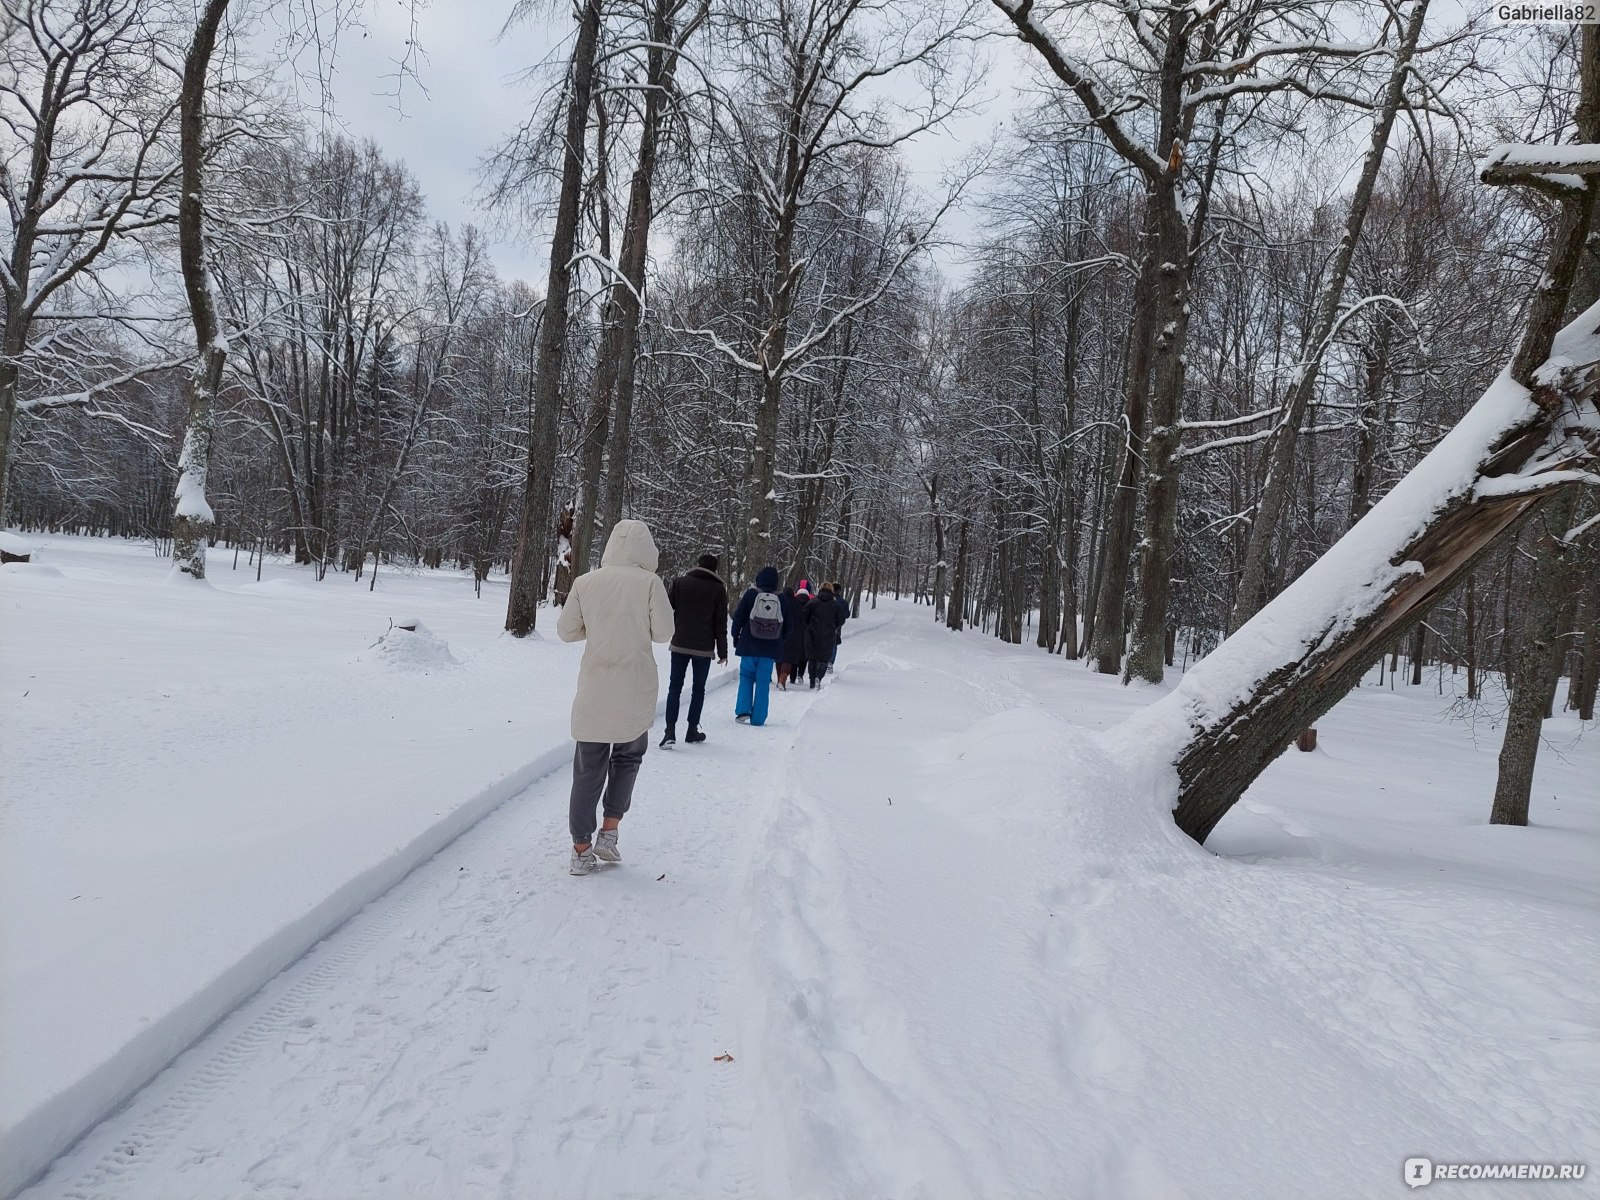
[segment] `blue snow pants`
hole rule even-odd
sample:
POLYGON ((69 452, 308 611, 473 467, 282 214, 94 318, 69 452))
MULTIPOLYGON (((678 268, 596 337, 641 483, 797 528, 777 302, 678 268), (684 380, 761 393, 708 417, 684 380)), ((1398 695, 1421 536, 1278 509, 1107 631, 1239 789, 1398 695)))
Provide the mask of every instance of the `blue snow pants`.
POLYGON ((769 694, 775 659, 760 657, 742 657, 740 661, 740 674, 735 709, 736 715, 749 714, 752 725, 763 726, 768 714, 769 694))

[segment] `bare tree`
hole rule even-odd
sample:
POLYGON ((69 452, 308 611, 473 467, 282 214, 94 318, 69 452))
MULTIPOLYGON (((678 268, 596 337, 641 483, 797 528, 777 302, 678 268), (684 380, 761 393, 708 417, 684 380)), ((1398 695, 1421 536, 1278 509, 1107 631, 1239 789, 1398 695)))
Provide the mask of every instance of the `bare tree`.
POLYGON ((221 329, 206 260, 204 162, 206 155, 204 122, 209 69, 218 31, 228 7, 228 0, 206 0, 185 60, 179 107, 181 146, 181 194, 178 217, 178 233, 182 275, 199 357, 190 379, 188 420, 180 461, 174 513, 173 550, 175 569, 197 580, 205 577, 207 544, 215 520, 206 495, 215 420, 215 406, 229 347, 221 329))
POLYGON ((586 135, 601 19, 601 0, 584 0, 578 15, 578 34, 570 65, 560 188, 551 247, 546 299, 539 334, 527 476, 514 556, 506 628, 519 638, 533 632, 553 534, 552 505, 563 366, 566 358, 573 259, 577 243, 580 194, 583 181, 586 135))
POLYGON ((138 0, 19 0, 8 4, 3 29, 7 69, 0 72, 0 120, 8 134, 0 143, 0 192, 7 223, 0 287, 6 305, 0 333, 0 517, 3 521, 13 423, 20 413, 91 405, 152 366, 146 363, 108 378, 76 379, 64 390, 23 400, 18 385, 41 318, 76 288, 98 299, 96 276, 115 258, 121 241, 173 219, 171 188, 181 169, 166 140, 176 101, 171 94, 158 12, 138 0))
POLYGON ((1234 630, 1257 611, 1263 598, 1268 556, 1278 534, 1279 520, 1288 496, 1298 433, 1316 389, 1321 363, 1342 318, 1343 295, 1395 121, 1404 104, 1412 59, 1420 41, 1429 0, 1414 0, 1394 56, 1389 80, 1373 122, 1368 146, 1349 206, 1343 232, 1319 297, 1316 314, 1304 340, 1302 355, 1268 440, 1266 474, 1252 520, 1238 592, 1229 625, 1234 630))
POLYGON ((802 305, 809 263, 801 237, 806 216, 851 156, 863 150, 890 150, 939 125, 963 104, 972 83, 953 60, 954 51, 969 36, 968 13, 898 5, 871 11, 859 0, 752 0, 734 13, 730 26, 742 67, 741 95, 718 107, 721 132, 715 143, 725 160, 724 200, 735 216, 761 232, 765 247, 753 266, 750 302, 729 320, 695 330, 720 356, 754 385, 749 455, 745 472, 743 529, 737 543, 742 565, 771 558, 779 432, 786 378, 820 351, 842 325, 879 302, 902 270, 930 245, 939 220, 960 194, 958 182, 935 212, 903 230, 898 251, 861 291, 809 312, 802 305), (884 80, 904 78, 920 68, 929 84, 918 100, 896 106, 867 102, 884 80))

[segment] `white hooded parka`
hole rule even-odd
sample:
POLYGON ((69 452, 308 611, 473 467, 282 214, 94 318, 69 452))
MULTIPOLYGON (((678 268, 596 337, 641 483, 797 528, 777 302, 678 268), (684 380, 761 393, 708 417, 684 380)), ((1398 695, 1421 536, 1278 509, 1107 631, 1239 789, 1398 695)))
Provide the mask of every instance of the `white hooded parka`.
POLYGON ((587 640, 572 709, 571 730, 575 741, 618 743, 631 742, 649 729, 653 722, 660 682, 651 643, 668 643, 674 631, 673 613, 665 586, 655 572, 660 557, 648 527, 642 521, 621 519, 610 533, 600 567, 577 578, 558 619, 557 633, 564 642, 587 640))

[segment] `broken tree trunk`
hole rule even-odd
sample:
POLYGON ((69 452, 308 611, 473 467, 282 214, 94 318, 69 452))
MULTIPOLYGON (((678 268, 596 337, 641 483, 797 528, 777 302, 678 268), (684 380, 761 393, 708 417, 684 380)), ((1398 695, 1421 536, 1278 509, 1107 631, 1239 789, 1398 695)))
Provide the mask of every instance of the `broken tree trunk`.
MULTIPOLYGON (((1192 837, 1202 842, 1255 778, 1298 734, 1341 699, 1384 652, 1505 533, 1555 489, 1569 482, 1600 482, 1600 412, 1596 366, 1600 363, 1600 303, 1556 333, 1574 282, 1594 204, 1594 184, 1567 191, 1542 285, 1533 298, 1524 335, 1511 364, 1434 450, 1311 568, 1184 677, 1175 690, 1118 727, 1131 753, 1157 753, 1176 769, 1175 822, 1192 837)), ((1600 43, 1586 27, 1581 62, 1583 93, 1578 129, 1591 144, 1600 94, 1600 43)), ((1600 145, 1562 148, 1567 165, 1588 155, 1600 164, 1600 145)), ((1517 155, 1498 155, 1499 170, 1517 155)))

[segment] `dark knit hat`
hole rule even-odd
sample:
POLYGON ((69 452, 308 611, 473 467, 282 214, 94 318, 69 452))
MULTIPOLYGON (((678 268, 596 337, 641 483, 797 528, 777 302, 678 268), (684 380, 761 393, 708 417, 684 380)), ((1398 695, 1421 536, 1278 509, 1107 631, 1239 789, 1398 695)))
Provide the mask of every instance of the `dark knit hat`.
POLYGON ((719 565, 719 560, 717 556, 709 553, 701 555, 696 562, 698 566, 707 570, 716 571, 719 565))

